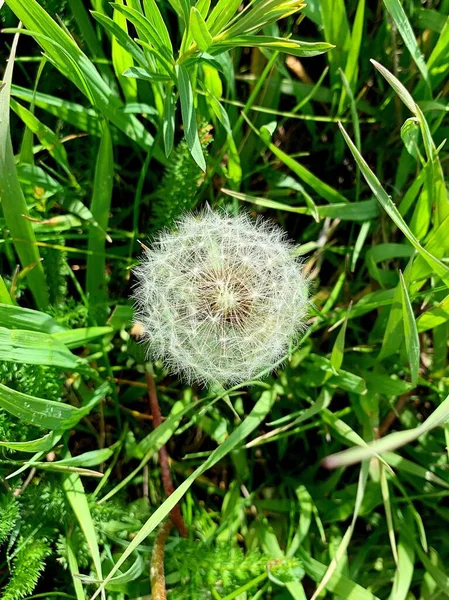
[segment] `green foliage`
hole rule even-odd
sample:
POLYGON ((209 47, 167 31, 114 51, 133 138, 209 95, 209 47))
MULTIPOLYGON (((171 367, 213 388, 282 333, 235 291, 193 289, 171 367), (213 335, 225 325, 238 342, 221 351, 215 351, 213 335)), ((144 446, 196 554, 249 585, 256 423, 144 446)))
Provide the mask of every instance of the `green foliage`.
POLYGON ((168 593, 171 598, 178 600, 206 600, 211 597, 211 589, 215 589, 220 595, 229 594, 261 575, 268 572, 281 581, 289 581, 301 575, 301 564, 296 558, 278 560, 274 560, 258 552, 249 552, 245 553, 238 547, 233 546, 229 543, 221 546, 214 546, 208 543, 196 542, 180 539, 172 545, 167 553, 167 573, 176 573, 177 584, 168 593))
POLYGON ((3 544, 7 540, 19 517, 19 508, 18 503, 12 495, 5 495, 0 496, 0 544, 3 544))
POLYGON ((0 96, 0 290, 0 445, 0 597, 12 600, 36 594, 90 600, 103 594, 109 600, 148 597, 151 557, 156 531, 178 501, 189 533, 185 541, 173 529, 164 549, 167 598, 299 600, 431 600, 449 595, 448 493, 449 205, 447 186, 448 143, 449 3, 387 0, 375 6, 365 0, 257 1, 126 0, 110 4, 102 0, 5 0, 0 9, 2 27, 23 25, 17 46, 7 31, 0 55, 6 70, 0 96), (275 221, 296 244, 310 278, 312 299, 307 330, 274 375, 227 390, 190 387, 167 374, 164 363, 147 364, 130 300, 141 241, 206 201, 213 211, 222 207, 275 221), (154 374, 163 423, 153 431, 147 400, 147 370, 154 374), (158 452, 166 443, 176 490, 167 498, 163 491, 158 452))
POLYGON ((12 573, 10 580, 2 592, 2 598, 5 600, 21 600, 32 593, 45 566, 46 559, 50 553, 50 550, 47 541, 40 539, 35 539, 30 542, 20 537, 18 541, 19 550, 13 560, 12 573))
MULTIPOLYGON (((41 252, 42 258, 46 266, 48 292, 50 304, 55 307, 59 307, 65 304, 68 290, 67 283, 67 268, 66 266, 67 254, 59 248, 43 248, 41 252)), ((54 245, 65 246, 65 238, 61 235, 53 241, 54 245)))
MULTIPOLYGON (((184 213, 192 210, 198 202, 200 188, 204 180, 204 174, 192 158, 186 142, 182 140, 177 146, 171 155, 169 165, 166 167, 161 185, 152 200, 151 205, 150 227, 151 231, 156 231, 164 227, 170 227, 178 217, 184 213)), ((201 145, 207 159, 206 147, 211 143, 210 126, 201 126, 199 132, 201 145)))

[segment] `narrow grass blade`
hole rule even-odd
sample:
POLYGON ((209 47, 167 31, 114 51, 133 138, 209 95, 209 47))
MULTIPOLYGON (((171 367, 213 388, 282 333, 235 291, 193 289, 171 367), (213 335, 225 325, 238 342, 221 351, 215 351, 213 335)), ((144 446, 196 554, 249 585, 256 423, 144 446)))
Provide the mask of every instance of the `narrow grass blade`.
MULTIPOLYGON (((394 577, 393 584, 389 600, 406 600, 412 581, 414 570, 415 553, 413 545, 410 541, 407 533, 400 533, 398 544, 398 562, 396 571, 394 577)), ((407 520, 408 525, 413 531, 413 517, 408 510, 402 518, 407 520)))
POLYGON ((405 343, 408 359, 410 364, 411 378, 411 382, 413 386, 416 386, 419 372, 420 352, 420 348, 419 337, 416 323, 403 274, 400 271, 400 280, 402 300, 402 309, 405 343))
POLYGON ((81 581, 79 577, 79 568, 76 553, 73 547, 71 538, 72 534, 72 531, 68 531, 65 539, 67 556, 68 563, 71 575, 76 596, 76 600, 86 600, 86 598, 81 581))
POLYGON ((273 153, 305 183, 311 187, 316 193, 330 203, 348 203, 347 199, 334 188, 322 181, 302 165, 281 150, 275 145, 265 139, 249 120, 246 117, 246 120, 253 130, 273 153))
POLYGON ((403 233, 413 246, 434 271, 438 274, 445 283, 449 286, 449 268, 423 247, 410 230, 408 226, 376 176, 370 168, 352 141, 341 123, 339 123, 340 129, 362 174, 378 201, 395 224, 403 233))
POLYGON ((417 328, 419 333, 432 329, 449 321, 449 294, 442 301, 432 308, 426 311, 419 316, 416 322, 417 328))
POLYGON ((394 560, 398 567, 398 554, 394 526, 391 499, 386 470, 384 464, 379 464, 380 472, 380 483, 387 524, 388 534, 394 560))
MULTIPOLYGON (((127 69, 134 67, 134 61, 132 56, 118 41, 114 36, 112 39, 112 62, 116 76, 123 91, 124 97, 128 103, 137 101, 137 81, 131 78, 125 77, 123 75, 127 69)), ((129 37, 128 32, 127 20, 125 16, 118 11, 114 11, 113 20, 116 24, 123 32, 126 37, 129 37)), ((116 0, 118 4, 123 4, 123 0, 116 0)))
POLYGON ((428 83, 428 72, 424 57, 417 43, 414 33, 402 4, 399 0, 384 0, 384 4, 391 16, 406 46, 411 54, 412 58, 419 70, 424 80, 428 83))
MULTIPOLYGON (((87 57, 78 47, 74 41, 48 14, 42 6, 35 0, 7 0, 7 4, 34 36, 54 65, 70 80, 91 100, 95 107, 119 129, 145 149, 150 149, 154 143, 154 139, 142 123, 133 115, 123 111, 123 106, 116 94, 102 78, 91 61, 87 57)), ((166 157, 158 146, 155 150, 155 158, 166 165, 166 157)))
POLYGON ((36 245, 36 238, 30 221, 24 217, 29 215, 27 205, 18 179, 10 133, 10 123, 9 102, 14 60, 18 42, 18 33, 14 39, 11 54, 6 68, 0 93, 0 199, 3 213, 8 228, 14 241, 14 245, 23 268, 32 267, 28 272, 27 279, 38 308, 43 309, 47 307, 49 300, 44 271, 40 259, 39 251, 36 245))
POLYGON ((91 225, 89 229, 88 249, 89 253, 87 260, 86 291, 89 302, 89 310, 92 321, 96 323, 105 323, 107 316, 107 285, 106 276, 105 245, 106 241, 104 232, 108 227, 113 185, 114 163, 112 142, 108 124, 105 121, 96 165, 91 210, 93 218, 98 222, 98 227, 91 225))
POLYGON ((61 342, 70 349, 84 346, 90 341, 113 333, 113 328, 109 326, 102 327, 90 327, 73 329, 65 331, 56 332, 52 334, 53 338, 61 342))
POLYGON ((342 74, 343 83, 347 82, 347 83, 342 90, 339 104, 338 113, 340 114, 343 109, 345 101, 345 96, 348 92, 348 88, 352 92, 354 88, 358 69, 358 64, 364 28, 365 6, 365 0, 359 0, 358 3, 351 34, 351 43, 348 52, 346 64, 342 74))
POLYGON ((91 598, 93 600, 102 592, 107 584, 131 554, 135 550, 169 513, 172 508, 176 505, 193 483, 195 479, 218 462, 245 439, 262 421, 268 413, 275 399, 276 395, 272 389, 263 393, 251 412, 246 418, 231 434, 208 458, 203 464, 198 467, 152 515, 133 539, 103 582, 99 589, 95 592, 91 598))
POLYGON ((329 582, 335 573, 339 563, 347 550, 354 531, 355 526, 364 496, 366 484, 369 472, 369 462, 367 461, 362 463, 360 471, 353 516, 350 525, 345 533, 341 542, 338 547, 334 557, 320 582, 311 599, 312 600, 316 600, 323 590, 327 588, 329 582))
POLYGON ((317 214, 319 219, 327 218, 338 218, 342 220, 357 221, 365 221, 374 218, 378 215, 377 203, 373 200, 359 202, 351 204, 347 203, 341 204, 317 205, 304 207, 299 207, 281 203, 267 198, 250 196, 250 195, 223 188, 222 192, 237 199, 260 206, 277 210, 301 214, 308 214, 313 217, 317 214))
POLYGON ((335 468, 350 465, 401 447, 415 440, 425 433, 448 422, 449 418, 449 395, 421 425, 415 428, 390 434, 362 448, 358 447, 348 449, 336 454, 330 455, 325 459, 325 463, 328 468, 335 468))
MULTIPOLYGON (((82 482, 79 475, 75 473, 64 475, 62 484, 68 501, 77 519, 85 538, 94 564, 96 573, 99 580, 103 580, 101 560, 95 528, 90 511, 88 502, 82 482)), ((101 593, 103 600, 105 600, 106 594, 102 588, 101 593)))

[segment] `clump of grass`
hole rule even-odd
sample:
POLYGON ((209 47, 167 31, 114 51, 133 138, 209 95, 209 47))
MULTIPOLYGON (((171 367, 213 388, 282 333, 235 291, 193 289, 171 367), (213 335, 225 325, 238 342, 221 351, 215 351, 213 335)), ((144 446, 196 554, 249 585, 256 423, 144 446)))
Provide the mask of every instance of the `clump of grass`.
POLYGON ((243 6, 226 0, 189 6, 174 1, 102 3, 64 2, 61 14, 54 1, 5 0, 0 19, 9 28, 21 22, 31 35, 20 35, 0 50, 6 68, 0 98, 0 448, 0 596, 13 600, 34 596, 121 600, 149 596, 152 555, 160 558, 156 586, 165 597, 268 600, 325 597, 350 600, 428 600, 448 594, 447 467, 449 301, 446 96, 448 21, 447 3, 386 1, 375 10, 362 0, 319 0, 304 9, 302 2, 263 0, 243 6), (141 266, 140 309, 153 356, 144 356, 130 298, 139 239, 156 238, 141 266), (310 291, 310 311, 304 317, 305 279, 310 291), (194 209, 203 217, 182 221, 183 214, 194 209), (258 214, 272 229, 256 226, 258 214), (304 318, 308 326, 296 343, 304 318))

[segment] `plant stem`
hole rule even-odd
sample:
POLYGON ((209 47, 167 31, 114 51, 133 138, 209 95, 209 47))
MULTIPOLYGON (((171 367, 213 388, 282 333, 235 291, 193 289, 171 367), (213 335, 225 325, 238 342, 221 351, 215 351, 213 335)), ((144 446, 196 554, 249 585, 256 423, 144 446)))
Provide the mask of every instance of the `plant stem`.
POLYGON ((164 558, 165 544, 174 523, 170 520, 167 520, 160 528, 155 539, 151 560, 151 566, 150 575, 152 600, 166 600, 165 572, 164 571, 164 558))
MULTIPOLYGON (((149 400, 151 413, 153 417, 153 425, 156 429, 162 422, 162 418, 158 400, 156 386, 152 375, 147 370, 146 376, 149 400)), ((159 451, 159 460, 161 471, 162 482, 165 494, 168 498, 174 491, 174 487, 171 475, 168 454, 164 444, 159 451)), ((187 537, 187 530, 178 504, 171 510, 171 520, 178 530, 181 536, 187 537)))

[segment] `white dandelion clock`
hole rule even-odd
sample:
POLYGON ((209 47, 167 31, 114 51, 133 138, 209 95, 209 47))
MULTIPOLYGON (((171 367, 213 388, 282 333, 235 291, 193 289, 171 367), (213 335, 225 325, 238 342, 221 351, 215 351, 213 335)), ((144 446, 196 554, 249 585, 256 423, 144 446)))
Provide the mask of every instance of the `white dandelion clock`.
POLYGON ((287 241, 285 234, 279 227, 263 220, 254 221, 246 214, 234 216, 208 209, 200 214, 183 216, 174 230, 161 232, 150 248, 145 251, 141 264, 134 272, 138 280, 134 292, 136 319, 144 327, 143 339, 148 345, 149 356, 153 359, 162 359, 169 370, 192 382, 210 384, 231 385, 250 379, 264 371, 273 369, 302 331, 308 305, 308 287, 301 263, 294 255, 294 245, 287 241))

